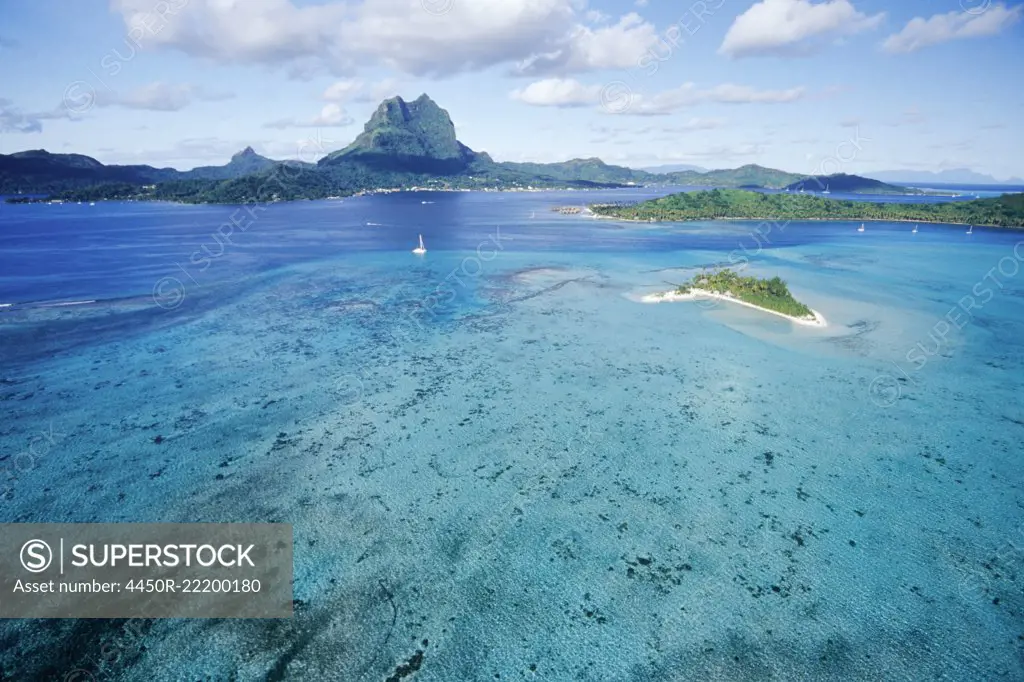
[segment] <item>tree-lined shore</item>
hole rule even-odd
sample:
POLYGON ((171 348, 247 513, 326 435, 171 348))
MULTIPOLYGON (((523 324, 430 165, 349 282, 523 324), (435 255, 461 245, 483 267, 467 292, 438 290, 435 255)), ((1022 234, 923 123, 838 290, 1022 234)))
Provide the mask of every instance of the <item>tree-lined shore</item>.
POLYGON ((800 221, 804 220, 849 221, 906 221, 926 223, 945 223, 1001 227, 1024 228, 1024 194, 1007 194, 1000 197, 962 202, 916 203, 865 202, 832 199, 804 194, 768 194, 760 192, 728 189, 678 193, 657 199, 631 204, 600 204, 589 207, 597 216, 638 221, 683 221, 731 219, 800 221))

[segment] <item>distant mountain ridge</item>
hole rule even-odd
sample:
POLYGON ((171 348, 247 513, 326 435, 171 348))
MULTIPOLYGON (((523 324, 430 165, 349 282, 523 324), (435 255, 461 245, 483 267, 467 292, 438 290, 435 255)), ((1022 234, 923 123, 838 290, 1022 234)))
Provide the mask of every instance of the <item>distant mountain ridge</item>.
POLYGON ((990 175, 980 173, 967 169, 948 169, 936 172, 928 171, 899 170, 867 172, 865 176, 885 182, 900 183, 930 183, 976 185, 1024 185, 1024 179, 1014 177, 1004 180, 999 180, 990 175))
POLYGON ((234 155, 226 165, 198 167, 188 171, 179 171, 173 168, 157 168, 147 165, 106 165, 91 157, 78 154, 56 154, 43 150, 32 150, 0 156, 0 194, 39 193, 60 191, 109 183, 124 183, 134 185, 148 185, 173 181, 196 180, 227 180, 265 171, 281 163, 259 155, 250 146, 234 155))
POLYGON ((729 188, 748 187, 780 188, 804 178, 804 176, 762 166, 755 164, 748 164, 735 169, 723 169, 713 170, 702 173, 691 171, 685 171, 666 174, 671 184, 711 187, 725 187, 729 188))
POLYGON ((605 183, 638 184, 655 180, 657 176, 642 171, 620 166, 607 164, 598 158, 576 158, 564 162, 546 163, 516 162, 500 162, 499 166, 525 173, 558 180, 576 179, 594 182, 605 183))
POLYGON ((267 158, 256 153, 250 145, 232 156, 230 161, 224 166, 208 166, 198 167, 181 174, 194 179, 229 179, 253 173, 258 173, 274 167, 280 162, 267 158))
MULTIPOLYGON (((699 170, 688 169, 657 173, 608 164, 597 158, 585 158, 556 163, 495 162, 487 153, 475 151, 458 140, 452 118, 425 93, 411 102, 396 96, 382 101, 359 134, 348 146, 328 154, 315 164, 268 159, 247 146, 222 166, 203 166, 186 171, 142 165, 105 165, 88 156, 32 150, 0 157, 0 194, 35 193, 60 193, 76 199, 157 199, 198 202, 232 202, 307 199, 341 196, 368 190, 413 187, 441 189, 498 189, 618 187, 655 184, 731 188, 784 188, 817 183, 822 180, 750 163, 735 169, 699 170), (306 172, 275 173, 283 164, 306 172)), ((903 189, 858 176, 831 176, 823 181, 834 183, 836 191, 905 193, 903 189)))
POLYGON ((923 190, 894 185, 873 179, 854 175, 840 173, 826 176, 815 176, 804 178, 785 187, 788 191, 801 192, 820 192, 866 193, 882 195, 891 194, 923 194, 923 190))

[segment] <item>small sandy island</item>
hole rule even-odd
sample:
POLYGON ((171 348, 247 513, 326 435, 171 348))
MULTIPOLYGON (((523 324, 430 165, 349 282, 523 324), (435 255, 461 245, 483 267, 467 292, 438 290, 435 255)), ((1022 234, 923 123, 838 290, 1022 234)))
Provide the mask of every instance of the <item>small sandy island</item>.
POLYGON ((751 308, 785 318, 796 324, 823 328, 827 326, 827 321, 819 312, 811 310, 813 317, 796 317, 772 310, 743 301, 727 294, 722 294, 701 289, 692 288, 688 293, 680 293, 676 290, 645 295, 640 299, 644 303, 653 303, 690 301, 700 298, 718 299, 751 308))

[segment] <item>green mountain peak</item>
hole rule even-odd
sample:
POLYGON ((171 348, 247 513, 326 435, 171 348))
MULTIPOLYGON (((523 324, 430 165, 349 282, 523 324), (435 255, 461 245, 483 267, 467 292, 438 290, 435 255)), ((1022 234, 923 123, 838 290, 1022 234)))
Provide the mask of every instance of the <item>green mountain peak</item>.
POLYGON ((434 102, 429 96, 423 94, 411 102, 395 97, 383 100, 365 125, 363 132, 347 147, 331 154, 320 162, 324 165, 334 165, 343 161, 356 161, 377 169, 448 173, 459 172, 476 158, 476 154, 457 140, 455 127, 448 113, 434 102))

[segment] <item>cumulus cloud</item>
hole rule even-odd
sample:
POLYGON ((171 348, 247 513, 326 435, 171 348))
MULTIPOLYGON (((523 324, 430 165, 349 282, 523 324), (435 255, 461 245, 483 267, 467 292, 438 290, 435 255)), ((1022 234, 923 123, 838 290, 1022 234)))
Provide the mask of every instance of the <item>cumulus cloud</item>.
POLYGON ((910 53, 926 47, 956 40, 995 35, 1019 21, 1024 13, 1024 4, 1010 8, 1000 3, 989 7, 983 12, 977 14, 958 11, 935 15, 927 19, 920 17, 913 18, 900 32, 888 37, 883 44, 883 50, 892 53, 910 53))
POLYGON ((322 95, 322 100, 341 103, 356 102, 371 102, 376 104, 385 99, 398 95, 403 88, 402 82, 394 78, 386 78, 369 84, 357 79, 345 79, 337 81, 326 88, 322 95))
POLYGON ((364 86, 361 80, 347 79, 338 81, 330 85, 324 92, 322 96, 324 100, 336 102, 343 102, 351 99, 361 92, 364 86))
POLYGON ((803 98, 806 92, 805 88, 797 87, 784 90, 760 90, 755 87, 732 84, 723 84, 707 89, 700 89, 693 83, 687 83, 679 87, 651 95, 632 94, 627 105, 609 113, 645 116, 667 115, 679 109, 706 103, 731 104, 776 104, 793 102, 803 98))
POLYGON ((312 119, 311 126, 343 126, 351 124, 353 120, 341 106, 335 103, 331 103, 323 107, 319 114, 312 119))
POLYGON ((830 36, 850 35, 877 27, 885 17, 884 13, 869 16, 860 12, 847 0, 830 0, 815 5, 808 0, 762 0, 735 19, 728 31, 718 52, 731 57, 740 57, 771 54, 789 56, 809 53, 813 46, 810 41, 830 36))
MULTIPOLYGON (((156 23, 160 30, 147 31, 139 41, 144 48, 163 47, 225 62, 266 64, 283 67, 291 74, 307 78, 318 69, 345 76, 364 65, 384 66, 416 76, 439 76, 517 62, 525 73, 551 75, 632 65, 655 35, 654 27, 632 12, 613 24, 605 23, 603 15, 587 15, 582 0, 479 0, 455 2, 444 15, 425 11, 420 0, 329 0, 315 4, 300 4, 295 0, 256 0, 241 2, 218 0, 190 0, 175 13, 156 23)), ((154 24, 152 0, 111 0, 129 29, 154 24)))
POLYGON ((637 65, 644 52, 656 42, 657 34, 654 26, 635 13, 630 13, 613 25, 600 27, 596 29, 581 25, 576 27, 549 52, 530 56, 518 64, 516 71, 522 75, 534 75, 554 73, 576 73, 601 69, 629 68, 637 65))
POLYGON ((124 94, 101 90, 95 94, 95 105, 102 107, 116 106, 131 109, 171 112, 180 110, 197 101, 219 101, 235 97, 231 93, 212 91, 189 84, 172 84, 160 82, 155 82, 124 94))
MULTIPOLYGON (((807 92, 803 86, 782 90, 763 90, 749 86, 727 83, 703 89, 692 83, 686 83, 676 88, 649 95, 634 93, 623 83, 616 83, 606 87, 585 85, 574 79, 549 78, 532 83, 526 87, 509 92, 511 98, 529 105, 566 108, 600 104, 606 113, 621 115, 648 116, 666 115, 683 108, 704 104, 775 104, 792 102, 803 98, 807 92), (610 102, 614 85, 622 87, 626 92, 616 90, 614 94, 622 97, 610 102)), ((721 119, 690 119, 706 123, 721 119)))
POLYGON ((601 93, 601 86, 587 86, 574 79, 550 78, 535 82, 522 89, 513 90, 510 94, 510 98, 535 106, 574 107, 592 105, 599 102, 601 93))
POLYGON ((309 127, 344 127, 354 122, 351 116, 337 102, 331 102, 323 107, 319 114, 309 119, 299 119, 291 118, 281 119, 264 124, 265 128, 283 129, 309 127))

